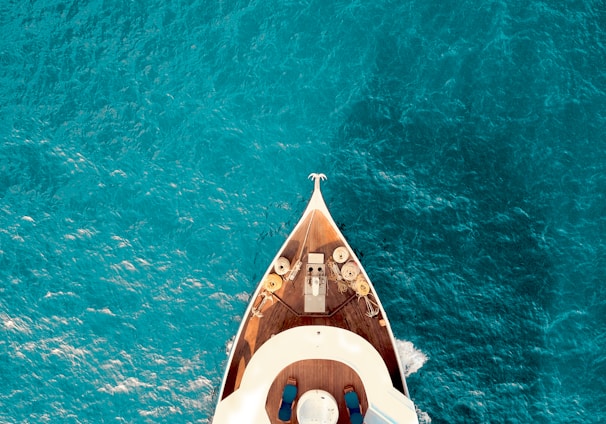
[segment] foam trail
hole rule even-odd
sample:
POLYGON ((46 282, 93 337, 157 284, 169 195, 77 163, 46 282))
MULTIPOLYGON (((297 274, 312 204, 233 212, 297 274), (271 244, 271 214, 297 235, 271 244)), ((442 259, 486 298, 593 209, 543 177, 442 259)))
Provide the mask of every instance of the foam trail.
POLYGON ((404 371, 405 377, 407 377, 416 372, 424 365, 428 358, 423 352, 415 348, 412 342, 399 340, 396 339, 396 348, 404 371))
POLYGON ((432 422, 432 421, 429 415, 425 412, 417 408, 416 411, 419 420, 419 424, 428 424, 432 422))
MULTIPOLYGON (((415 348, 412 342, 400 340, 396 339, 396 349, 400 358, 404 373, 406 378, 420 369, 429 358, 421 351, 415 348)), ((432 422, 431 418, 428 413, 417 408, 416 411, 420 424, 428 424, 432 422)))

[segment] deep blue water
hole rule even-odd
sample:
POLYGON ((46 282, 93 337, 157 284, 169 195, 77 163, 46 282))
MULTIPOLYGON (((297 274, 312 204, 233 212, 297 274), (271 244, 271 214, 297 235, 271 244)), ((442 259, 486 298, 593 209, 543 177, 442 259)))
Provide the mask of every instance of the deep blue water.
POLYGON ((418 369, 407 380, 422 423, 606 423, 606 7, 602 1, 277 1, 1 1, 0 7, 0 422, 210 422, 225 360, 225 345, 237 329, 251 290, 298 219, 312 190, 309 172, 324 172, 330 179, 322 186, 327 203, 375 284, 402 346, 414 345, 418 369))

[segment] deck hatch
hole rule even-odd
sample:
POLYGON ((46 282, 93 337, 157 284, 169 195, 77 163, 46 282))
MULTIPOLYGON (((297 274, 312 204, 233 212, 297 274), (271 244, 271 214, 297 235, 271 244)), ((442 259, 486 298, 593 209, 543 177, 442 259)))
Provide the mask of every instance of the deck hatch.
POLYGON ((304 288, 304 313, 326 313, 327 278, 326 273, 323 253, 309 253, 308 258, 304 288))

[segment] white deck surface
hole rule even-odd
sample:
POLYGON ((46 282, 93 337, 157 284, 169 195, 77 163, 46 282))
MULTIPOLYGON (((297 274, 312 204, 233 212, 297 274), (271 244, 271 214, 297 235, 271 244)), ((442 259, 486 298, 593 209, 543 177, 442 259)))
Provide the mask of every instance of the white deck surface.
POLYGON ((325 326, 304 326, 290 329, 271 338, 256 352, 246 369, 239 389, 219 403, 213 420, 213 424, 239 424, 244 423, 269 424, 270 420, 265 409, 266 398, 273 381, 283 368, 294 362, 311 359, 324 359, 342 362, 357 372, 363 382, 368 402, 367 423, 386 423, 417 424, 418 420, 413 403, 392 386, 388 370, 378 352, 365 340, 354 333, 340 328, 325 326))

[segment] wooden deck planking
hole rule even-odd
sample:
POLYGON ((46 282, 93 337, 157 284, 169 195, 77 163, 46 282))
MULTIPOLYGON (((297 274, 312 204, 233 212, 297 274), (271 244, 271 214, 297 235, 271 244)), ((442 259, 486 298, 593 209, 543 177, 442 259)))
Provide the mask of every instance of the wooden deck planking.
MULTIPOLYGON (((361 379, 353 369, 339 362, 328 360, 305 360, 291 364, 278 375, 271 387, 267 397, 266 410, 272 424, 283 423, 276 418, 281 399, 282 392, 288 378, 293 376, 297 381, 298 392, 297 399, 307 391, 317 389, 324 390, 330 393, 335 399, 339 407, 339 419, 337 424, 350 424, 345 404, 343 390, 346 385, 353 385, 359 397, 362 410, 366 411, 368 405, 366 396, 361 379)), ((291 424, 297 424, 296 410, 297 404, 295 399, 291 424)))

